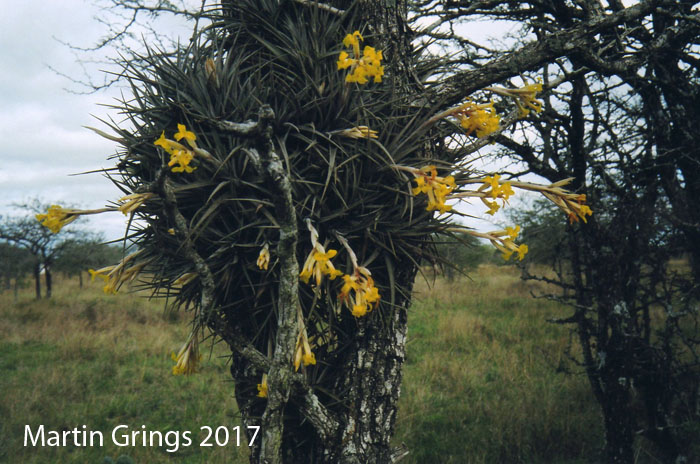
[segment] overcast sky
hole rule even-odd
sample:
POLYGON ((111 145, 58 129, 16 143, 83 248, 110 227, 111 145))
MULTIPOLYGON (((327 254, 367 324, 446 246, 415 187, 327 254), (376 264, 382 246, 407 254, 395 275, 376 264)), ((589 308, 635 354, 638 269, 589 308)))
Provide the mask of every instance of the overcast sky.
MULTIPOLYGON (((120 196, 118 190, 100 174, 69 176, 73 174, 113 166, 106 158, 115 153, 116 144, 100 137, 82 126, 102 127, 93 116, 118 118, 117 114, 99 105, 113 103, 120 90, 116 88, 85 95, 71 93, 67 90, 84 92, 86 88, 72 82, 52 69, 81 80, 84 76, 78 57, 103 58, 106 52, 93 56, 75 52, 59 41, 85 47, 94 46, 106 33, 106 27, 94 18, 103 13, 92 2, 84 0, 23 0, 19 2, 0 0, 3 4, 0 20, 0 154, 0 215, 22 214, 12 204, 38 198, 45 202, 89 208, 101 207, 120 196)), ((102 231, 109 240, 123 235, 125 219, 119 212, 91 217, 87 227, 102 231)), ((99 81, 102 77, 98 70, 106 65, 94 65, 89 68, 93 78, 99 81)))
MULTIPOLYGON (((115 112, 99 105, 112 103, 121 90, 114 88, 90 94, 70 93, 86 90, 52 69, 81 80, 84 76, 78 58, 87 56, 74 51, 60 41, 89 48, 106 34, 106 26, 95 19, 102 11, 88 0, 23 0, 19 2, 0 0, 4 5, 0 20, 0 110, 0 215, 15 215, 23 213, 10 205, 38 198, 46 203, 77 206, 83 208, 98 208, 119 197, 120 193, 102 174, 70 175, 109 167, 114 164, 106 159, 115 152, 117 145, 82 127, 86 125, 105 129, 93 116, 119 118, 115 112)), ((90 217, 87 227, 102 232, 108 240, 123 236, 125 219, 119 212, 90 217)), ((188 29, 175 27, 169 22, 167 30, 187 38, 188 29)), ((94 65, 89 69, 94 80, 103 79, 97 70, 105 65, 94 65)), ((470 222, 471 226, 486 230, 494 227, 486 223, 470 222)), ((483 207, 468 210, 478 216, 483 207)))

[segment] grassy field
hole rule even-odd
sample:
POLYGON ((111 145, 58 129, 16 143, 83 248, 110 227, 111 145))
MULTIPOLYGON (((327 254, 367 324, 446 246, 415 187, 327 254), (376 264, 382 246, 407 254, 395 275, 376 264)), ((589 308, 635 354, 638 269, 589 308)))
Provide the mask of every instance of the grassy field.
MULTIPOLYGON (((22 293, 16 306, 9 291, 0 297, 0 462, 20 463, 101 463, 105 457, 130 456, 138 463, 176 462, 191 463, 247 462, 245 440, 238 446, 202 448, 199 444, 206 434, 199 427, 238 426, 237 412, 227 369, 226 348, 216 344, 208 357, 206 348, 201 374, 189 377, 171 376, 170 352, 177 351, 187 335, 187 314, 165 313, 161 300, 150 302, 135 295, 103 296, 97 283, 80 290, 75 282, 59 282, 52 300, 34 301, 29 290, 22 293), (87 429, 104 433, 104 447, 24 448, 23 431, 28 423, 34 430, 42 423, 46 430, 72 430, 85 424, 87 429), (162 447, 116 447, 109 436, 114 427, 126 423, 130 431, 153 430, 191 430, 192 445, 170 454, 162 447)), ((529 298, 530 287, 520 282, 513 268, 483 266, 469 278, 449 282, 438 279, 431 288, 420 279, 416 286, 416 299, 409 317, 409 343, 395 442, 407 444, 411 452, 407 463, 592 462, 603 439, 599 413, 584 376, 567 376, 556 372, 569 336, 563 328, 542 322, 563 312, 551 303, 529 298)))

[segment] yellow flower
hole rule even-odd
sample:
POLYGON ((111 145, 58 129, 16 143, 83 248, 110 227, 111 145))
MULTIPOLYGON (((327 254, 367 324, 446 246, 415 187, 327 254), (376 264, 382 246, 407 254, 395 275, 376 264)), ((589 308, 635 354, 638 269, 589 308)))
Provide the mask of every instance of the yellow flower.
POLYGON ((190 173, 197 169, 190 166, 189 165, 193 158, 193 152, 186 150, 180 150, 171 155, 171 158, 167 166, 177 165, 172 168, 172 172, 185 172, 190 173))
POLYGON ((343 45, 346 47, 352 47, 355 55, 359 55, 359 42, 364 40, 360 32, 356 30, 351 34, 347 34, 343 41, 343 45))
POLYGON ((368 78, 372 77, 375 83, 379 83, 384 73, 384 69, 381 63, 383 56, 381 51, 377 51, 372 47, 366 45, 360 56, 360 41, 364 40, 358 30, 353 33, 346 35, 343 41, 344 47, 352 47, 353 55, 352 59, 346 51, 341 51, 337 63, 338 70, 350 68, 350 72, 346 76, 346 83, 355 82, 359 84, 364 84, 368 82, 368 78))
POLYGON ((344 51, 341 51, 339 58, 337 62, 338 70, 342 70, 352 66, 356 61, 357 60, 350 59, 348 53, 344 51))
POLYGON ((263 374, 261 383, 257 385, 258 392, 257 396, 262 398, 266 398, 268 395, 268 393, 267 374, 263 374))
POLYGON ((315 357, 314 353, 309 351, 309 352, 303 354, 302 359, 304 366, 311 365, 315 365, 316 363, 315 357))
POLYGON ((531 109, 538 113, 542 111, 542 102, 536 99, 536 94, 542 91, 542 82, 537 82, 520 88, 511 89, 499 87, 488 87, 484 89, 491 91, 500 95, 509 97, 513 99, 520 113, 521 117, 527 116, 531 109))
POLYGON ((123 197, 118 200, 118 203, 123 203, 117 208, 125 215, 134 211, 140 207, 144 203, 151 198, 155 196, 153 193, 135 193, 123 197))
POLYGON ((528 251, 528 246, 524 244, 517 245, 513 242, 517 237, 520 231, 520 226, 516 225, 515 227, 507 227, 503 230, 494 231, 486 233, 481 233, 475 232, 471 234, 483 238, 489 239, 494 247, 501 252, 504 260, 508 261, 514 253, 518 253, 518 256, 521 261, 523 260, 528 251))
POLYGON ((493 176, 487 176, 484 180, 484 185, 491 188, 491 196, 497 199, 500 188, 499 180, 501 176, 498 173, 493 176))
MULTIPOLYGON (((510 182, 506 182, 500 183, 500 174, 495 174, 492 176, 488 176, 481 180, 482 184, 478 191, 489 197, 493 198, 494 200, 499 199, 503 200, 504 206, 507 201, 514 193, 510 182)), ((496 201, 489 201, 483 195, 480 200, 490 209, 485 213, 492 215, 496 213, 500 208, 496 201)))
POLYGON ((46 214, 36 214, 36 218, 41 224, 49 229, 53 233, 60 233, 61 228, 77 219, 78 215, 72 210, 65 209, 58 205, 51 205, 46 214))
POLYGON ((487 213, 485 214, 494 215, 500 208, 500 206, 497 202, 493 201, 491 202, 482 198, 482 202, 484 202, 489 208, 489 210, 485 212, 487 213))
POLYGON ((102 279, 106 282, 109 280, 109 276, 103 273, 111 271, 114 267, 115 266, 109 266, 109 267, 98 270, 97 271, 93 269, 88 269, 88 271, 91 277, 91 281, 94 281, 96 277, 100 277, 102 279))
POLYGON ((525 116, 529 114, 530 109, 532 109, 539 114, 542 110, 542 102, 536 99, 536 94, 542 91, 542 83, 534 83, 512 91, 515 95, 515 102, 520 111, 521 116, 525 116))
POLYGON ((528 253, 528 247, 526 244, 522 244, 518 247, 517 252, 519 256, 519 260, 522 261, 527 253, 528 253))
MULTIPOLYGON (((187 130, 185 125, 181 124, 177 124, 178 132, 174 134, 175 140, 179 141, 183 138, 190 144, 196 141, 196 135, 192 132, 187 130)), ((196 148, 196 144, 194 147, 193 145, 192 148, 196 148)))
MULTIPOLYGON (((165 138, 164 130, 159 138, 153 143, 162 148, 171 155, 168 166, 172 167, 172 172, 184 172, 191 173, 196 169, 189 165, 194 158, 195 153, 193 150, 197 148, 195 141, 196 137, 191 131, 187 131, 184 125, 178 124, 179 131, 174 136, 179 140, 184 138, 191 147, 193 151, 178 142, 165 138)), ((203 150, 198 151, 203 152, 203 150)))
POLYGON ((455 181, 453 176, 439 177, 435 166, 430 165, 414 171, 416 184, 412 191, 415 196, 422 192, 428 195, 428 204, 426 208, 427 212, 436 210, 443 213, 451 210, 451 206, 446 204, 447 197, 456 187, 455 181))
POLYGON ((269 250, 267 242, 261 250, 258 257, 257 262, 257 266, 262 270, 267 270, 269 263, 270 259, 270 255, 269 250))
POLYGON ((159 139, 154 142, 154 145, 159 146, 167 152, 172 155, 180 151, 187 151, 187 148, 183 145, 169 139, 165 138, 164 131, 163 131, 159 139))
POLYGON ((177 355, 173 352, 170 357, 177 363, 172 369, 173 375, 190 375, 197 372, 197 366, 201 359, 201 355, 199 355, 197 338, 192 333, 187 341, 181 348, 177 355))
POLYGON ((317 243, 309 254, 305 262, 302 270, 300 274, 300 279, 308 284, 311 277, 315 277, 316 285, 319 286, 324 275, 328 275, 331 281, 337 277, 342 275, 343 273, 335 268, 330 260, 337 254, 336 250, 329 250, 326 252, 323 246, 317 243))
POLYGON ((510 227, 506 227, 506 231, 511 240, 515 240, 520 230, 520 226, 516 224, 515 228, 510 227))
POLYGON ((482 138, 491 134, 499 129, 500 117, 496 112, 492 102, 485 104, 476 104, 470 101, 468 101, 452 114, 459 118, 461 127, 465 129, 468 136, 475 132, 476 138, 482 138))
POLYGON ((353 316, 358 317, 362 317, 370 310, 377 306, 380 299, 378 289, 374 286, 374 282, 368 269, 361 266, 357 266, 353 274, 343 276, 344 282, 343 286, 337 298, 351 310, 353 316))
POLYGON ((294 362, 295 371, 297 372, 302 362, 304 366, 315 365, 316 361, 314 353, 312 352, 310 344, 308 340, 306 330, 302 323, 300 331, 298 335, 296 344, 294 362))

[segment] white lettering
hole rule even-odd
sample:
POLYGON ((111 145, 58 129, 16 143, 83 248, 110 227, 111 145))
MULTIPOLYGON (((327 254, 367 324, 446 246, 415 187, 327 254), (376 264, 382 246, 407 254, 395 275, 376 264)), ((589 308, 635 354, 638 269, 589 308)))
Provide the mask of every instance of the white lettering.
POLYGON ((40 425, 38 428, 36 438, 32 434, 31 428, 29 425, 25 425, 24 444, 25 448, 27 446, 28 438, 32 442, 31 446, 37 446, 37 442, 41 441, 41 447, 45 446, 44 430, 44 426, 40 425))
POLYGON ((122 442, 118 441, 117 430, 120 429, 128 429, 128 425, 119 425, 113 429, 112 435, 112 439, 113 443, 117 446, 129 446, 129 435, 127 434, 120 435, 121 439, 125 439, 125 442, 122 442))

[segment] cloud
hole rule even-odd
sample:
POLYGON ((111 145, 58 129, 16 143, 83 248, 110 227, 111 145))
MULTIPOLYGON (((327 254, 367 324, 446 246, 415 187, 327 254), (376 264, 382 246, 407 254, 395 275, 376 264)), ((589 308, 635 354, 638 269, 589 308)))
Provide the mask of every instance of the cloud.
MULTIPOLYGON (((90 55, 74 51, 57 40, 85 47, 93 45, 106 33, 106 26, 93 18, 106 13, 96 5, 80 0, 47 1, 43 0, 25 0, 5 9, 0 17, 0 62, 4 64, 0 76, 0 200, 0 214, 7 215, 23 214, 10 206, 36 197, 45 202, 91 208, 98 208, 120 197, 121 193, 110 181, 99 174, 76 176, 69 175, 114 166, 107 158, 115 153, 116 145, 81 126, 104 127, 91 114, 104 119, 116 113, 98 105, 113 102, 120 89, 114 88, 95 94, 81 95, 69 92, 64 89, 85 90, 56 72, 52 68, 78 79, 83 77, 83 69, 78 59, 109 58, 104 51, 90 55)), ((119 213, 89 218, 88 227, 105 232, 108 240, 123 236, 124 217, 119 213)), ((103 64, 91 63, 86 69, 96 81, 100 81, 103 64)))

